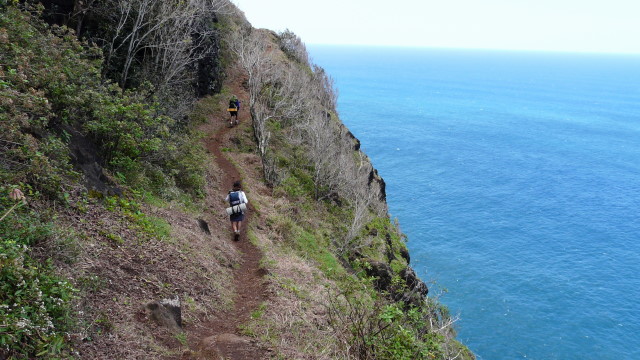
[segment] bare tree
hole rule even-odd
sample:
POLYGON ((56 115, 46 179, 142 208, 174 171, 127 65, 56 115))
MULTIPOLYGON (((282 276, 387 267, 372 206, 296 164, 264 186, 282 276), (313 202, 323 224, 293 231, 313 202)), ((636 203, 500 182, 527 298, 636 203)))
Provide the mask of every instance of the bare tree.
MULTIPOLYGON (((353 217, 345 237, 338 244, 338 248, 348 251, 362 245, 354 242, 363 227, 373 216, 372 205, 377 199, 378 193, 371 190, 371 183, 366 183, 372 170, 371 164, 363 153, 354 149, 354 140, 334 116, 337 96, 331 78, 327 76, 323 69, 315 65, 311 68, 298 62, 285 61, 279 49, 274 49, 269 32, 237 29, 230 37, 229 45, 237 56, 239 62, 248 75, 249 95, 249 106, 258 147, 263 161, 265 178, 272 183, 276 180, 275 167, 269 160, 269 141, 272 134, 270 128, 271 124, 280 123, 280 127, 291 126, 298 142, 305 146, 314 182, 316 199, 320 200, 333 195, 341 196, 352 209, 353 217)), ((279 39, 291 39, 293 50, 297 49, 295 39, 299 39, 286 31, 279 39)))
POLYGON ((264 158, 267 150, 267 146, 270 135, 266 128, 266 122, 263 114, 264 110, 259 102, 262 88, 267 79, 271 77, 270 73, 275 66, 273 61, 270 58, 269 45, 263 33, 249 29, 239 29, 233 32, 228 42, 231 49, 237 57, 240 65, 246 71, 248 76, 249 98, 249 109, 253 122, 254 132, 258 145, 260 155, 264 158))
POLYGON ((85 15, 94 7, 94 3, 98 0, 75 0, 74 3, 73 12, 69 15, 69 20, 76 22, 76 34, 80 34, 82 30, 83 23, 85 15))
POLYGON ((307 51, 306 47, 300 38, 294 33, 288 29, 287 29, 277 34, 280 42, 280 47, 283 52, 293 59, 307 66, 309 65, 309 60, 307 51))
POLYGON ((153 74, 154 85, 161 88, 191 81, 191 78, 184 76, 187 68, 204 57, 210 49, 206 46, 208 37, 215 36, 215 30, 208 23, 215 15, 232 11, 233 5, 227 0, 196 0, 184 1, 172 0, 168 1, 154 0, 109 0, 103 2, 101 8, 97 10, 114 25, 110 37, 106 42, 106 66, 110 65, 116 55, 122 57, 122 68, 120 72, 119 82, 122 87, 126 87, 129 79, 132 66, 138 61, 147 64, 149 74, 153 74))
POLYGON ((267 33, 260 31, 236 31, 229 41, 231 49, 237 56, 240 64, 248 74, 249 96, 249 108, 253 123, 254 133, 257 141, 260 154, 263 160, 265 178, 270 182, 276 181, 273 164, 269 162, 268 156, 269 141, 272 135, 269 127, 272 122, 290 123, 294 118, 303 118, 307 105, 308 77, 300 67, 285 62, 277 58, 267 33))

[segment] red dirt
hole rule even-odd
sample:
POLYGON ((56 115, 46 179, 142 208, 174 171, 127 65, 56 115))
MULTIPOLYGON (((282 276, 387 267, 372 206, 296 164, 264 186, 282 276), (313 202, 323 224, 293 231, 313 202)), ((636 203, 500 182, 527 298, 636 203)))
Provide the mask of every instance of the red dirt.
MULTIPOLYGON (((250 242, 247 236, 247 223, 252 222, 252 214, 251 199, 249 199, 249 209, 242 224, 240 240, 234 242, 230 224, 222 231, 228 231, 228 241, 233 243, 241 258, 239 266, 234 272, 234 282, 235 296, 233 300, 233 309, 214 314, 213 319, 202 323, 190 332, 189 337, 191 343, 197 343, 198 354, 196 358, 213 359, 254 360, 269 358, 269 351, 257 345, 255 341, 250 338, 242 337, 239 327, 250 320, 251 313, 255 310, 267 299, 265 282, 264 278, 265 272, 260 266, 262 255, 259 249, 250 242)), ((245 109, 239 113, 240 126, 228 127, 228 115, 224 113, 212 117, 206 127, 209 132, 205 138, 205 145, 207 150, 214 155, 216 163, 222 172, 222 183, 217 194, 215 192, 209 196, 219 199, 207 199, 207 203, 213 207, 219 207, 221 201, 226 195, 225 189, 231 189, 233 181, 241 179, 240 173, 233 163, 227 159, 222 150, 224 144, 228 142, 229 136, 241 130, 243 126, 248 126, 249 116, 245 109)), ((241 100, 248 98, 247 93, 239 85, 241 81, 235 81, 236 86, 230 85, 241 100)), ((230 78, 241 79, 241 75, 230 78)))

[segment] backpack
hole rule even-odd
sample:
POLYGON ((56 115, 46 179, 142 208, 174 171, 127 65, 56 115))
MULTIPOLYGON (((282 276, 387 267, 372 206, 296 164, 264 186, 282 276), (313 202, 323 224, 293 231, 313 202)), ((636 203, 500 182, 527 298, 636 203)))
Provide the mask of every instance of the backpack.
POLYGON ((229 108, 231 109, 235 109, 237 108, 235 100, 234 101, 233 99, 229 101, 229 108))
POLYGON ((240 197, 240 193, 237 191, 234 192, 230 191, 229 194, 229 202, 232 207, 241 203, 240 197))

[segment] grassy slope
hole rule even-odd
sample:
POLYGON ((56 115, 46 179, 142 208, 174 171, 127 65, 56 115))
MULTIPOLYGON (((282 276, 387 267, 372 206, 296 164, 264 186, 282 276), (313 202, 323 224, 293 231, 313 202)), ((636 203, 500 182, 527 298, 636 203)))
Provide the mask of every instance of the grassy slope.
MULTIPOLYGON (((3 232, 3 252, 21 260, 20 266, 1 263, 8 295, 20 286, 19 277, 53 285, 36 287, 31 296, 36 300, 41 289, 49 298, 75 296, 60 308, 47 303, 48 313, 31 313, 33 321, 53 315, 55 329, 43 335, 33 326, 31 334, 19 326, 18 309, 1 310, 0 335, 5 343, 5 354, 22 354, 87 358, 175 358, 196 345, 186 343, 181 335, 172 334, 150 321, 143 309, 145 303, 178 293, 184 303, 183 316, 186 327, 194 326, 222 309, 229 308, 233 290, 228 285, 240 257, 228 242, 225 217, 214 209, 206 208, 203 200, 182 202, 163 200, 131 190, 122 198, 103 198, 87 193, 62 158, 49 155, 65 145, 55 133, 31 142, 29 133, 45 131, 17 126, 9 131, 21 142, 30 142, 34 154, 52 170, 42 175, 43 167, 24 170, 21 177, 6 171, 2 173, 2 213, 13 204, 6 194, 12 188, 19 187, 26 191, 29 204, 11 213, 0 225, 3 232), (208 236, 196 225, 198 217, 209 220, 212 235, 208 236), (52 289, 62 279, 68 280, 76 290, 52 289), (32 266, 39 267, 39 275, 27 273, 32 266), (27 250, 16 250, 15 242, 27 245, 27 250), (67 346, 60 348, 56 342, 64 338, 67 346)), ((375 291, 363 268, 337 256, 332 251, 332 239, 345 235, 343 220, 350 215, 332 203, 313 201, 305 173, 294 173, 281 186, 271 189, 262 182, 262 171, 250 128, 245 123, 226 145, 229 157, 242 169, 246 188, 257 214, 249 227, 249 237, 263 250, 270 295, 269 301, 252 314, 253 320, 242 329, 274 350, 278 357, 320 359, 353 358, 356 347, 371 347, 371 340, 386 349, 363 349, 356 352, 381 358, 446 358, 458 353, 459 344, 450 339, 451 333, 427 333, 416 343, 414 320, 427 319, 417 315, 413 320, 398 312, 398 307, 375 291)), ((19 93, 13 97, 27 104, 56 96, 69 96, 63 91, 78 92, 66 79, 77 75, 69 69, 61 69, 55 84, 63 90, 47 90, 44 85, 21 88, 16 82, 24 71, 3 68, 11 82, 2 89, 19 93)), ((404 246, 400 235, 387 219, 378 219, 365 228, 372 245, 363 251, 368 258, 384 261, 388 234, 391 239, 397 270, 405 266, 398 254, 404 246)), ((47 120, 55 118, 57 110, 43 105, 17 107, 3 103, 2 114, 11 120, 39 110, 47 120)), ((222 174, 208 157, 205 189, 212 195, 221 189, 222 174)), ((201 111, 219 114, 227 97, 206 99, 201 111)), ((280 143, 280 156, 299 162, 295 148, 280 143)), ((0 42, 8 43, 7 29, 0 29, 0 42)), ((31 298, 23 296, 19 307, 31 306, 31 298)), ((75 53, 61 45, 60 57, 75 53)), ((35 79, 45 72, 46 66, 30 75, 35 79)), ((37 56, 29 59, 34 69, 39 66, 37 56)), ((438 305, 431 305, 425 310, 436 312, 438 305)), ((17 299, 4 297, 3 304, 17 299)), ((15 25, 24 26, 22 22, 15 20, 15 25)))
POLYGON ((255 154, 252 133, 248 128, 238 133, 230 145, 228 154, 243 171, 250 198, 258 212, 250 229, 250 236, 264 253, 263 265, 268 273, 271 300, 253 314, 254 320, 246 326, 245 332, 260 339, 273 347, 282 358, 334 359, 339 358, 415 359, 420 358, 474 358, 469 351, 453 339, 455 332, 451 327, 447 310, 431 299, 410 311, 402 304, 389 300, 394 294, 382 294, 374 289, 375 280, 367 276, 367 260, 388 263, 394 274, 392 288, 404 292, 405 286, 398 275, 408 264, 401 254, 406 251, 404 237, 388 217, 375 217, 363 229, 357 240, 365 244, 355 259, 343 254, 337 254, 333 241, 345 235, 350 214, 349 210, 328 199, 321 201, 314 200, 310 174, 306 170, 308 163, 304 156, 304 150, 287 142, 286 126, 274 126, 272 130, 272 147, 280 160, 285 178, 273 189, 266 187, 262 180, 261 160, 255 154))

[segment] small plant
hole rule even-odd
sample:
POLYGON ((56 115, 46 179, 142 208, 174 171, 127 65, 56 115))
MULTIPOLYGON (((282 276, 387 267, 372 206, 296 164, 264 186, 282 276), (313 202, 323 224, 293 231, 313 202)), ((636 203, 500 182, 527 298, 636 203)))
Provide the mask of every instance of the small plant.
MULTIPOLYGON (((117 211, 121 213, 131 221, 135 230, 139 230, 142 234, 149 238, 155 238, 164 240, 169 238, 171 231, 171 226, 163 219, 145 214, 142 210, 142 206, 134 200, 116 196, 104 198, 105 208, 110 211, 117 211)), ((110 239, 120 243, 119 236, 112 234, 104 234, 110 239)))
MULTIPOLYGON (((5 219, 0 222, 0 286, 0 355, 15 358, 51 357, 63 353, 65 344, 64 335, 71 325, 70 302, 76 291, 70 283, 55 275, 49 260, 39 261, 31 256, 31 246, 44 242, 55 234, 52 224, 45 222, 27 207, 14 207, 12 212, 7 212, 5 219)), ((15 189, 7 192, 5 187, 0 186, 0 205, 6 205, 24 201, 24 193, 15 189)))
POLYGON ((185 347, 188 345, 186 333, 182 332, 179 333, 174 335, 175 338, 179 341, 181 345, 185 347))
POLYGON ((26 199, 24 195, 18 188, 12 190, 9 194, 9 198, 17 203, 14 205, 5 212, 0 219, 0 221, 4 220, 8 215, 18 207, 24 205, 26 205, 26 199))
POLYGON ((401 302, 395 302, 372 291, 370 283, 371 279, 361 279, 345 278, 341 283, 342 290, 329 295, 328 312, 331 325, 340 343, 348 344, 348 351, 359 359, 403 360, 426 359, 448 359, 452 358, 469 359, 473 358, 468 350, 451 339, 455 334, 451 327, 453 322, 445 308, 432 300, 425 302, 421 307, 409 306, 401 302))
POLYGON ((263 304, 260 304, 258 308, 251 313, 251 318, 255 320, 261 318, 264 314, 266 310, 266 304, 262 303, 263 304))

